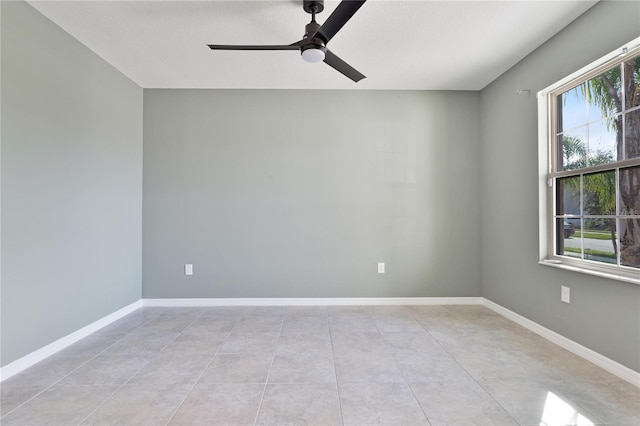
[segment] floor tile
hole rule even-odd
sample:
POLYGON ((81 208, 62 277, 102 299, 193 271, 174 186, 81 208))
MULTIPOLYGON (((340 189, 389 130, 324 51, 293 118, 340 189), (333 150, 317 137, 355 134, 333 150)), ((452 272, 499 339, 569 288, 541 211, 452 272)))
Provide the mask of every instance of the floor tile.
POLYGON ((391 352, 415 351, 420 352, 445 352, 441 345, 426 331, 423 330, 418 332, 385 332, 381 333, 382 338, 391 352))
POLYGON ((53 384, 89 361, 94 355, 77 355, 55 354, 19 373, 3 382, 2 385, 7 384, 27 386, 32 385, 40 385, 44 386, 53 384))
POLYGON ((287 352, 285 353, 276 353, 270 372, 268 380, 269 383, 336 383, 336 374, 333 357, 331 353, 287 352))
POLYGON ((280 332, 283 324, 284 316, 281 315, 249 316, 245 316, 239 319, 232 331, 237 333, 248 332, 280 332))
POLYGON ((241 306, 222 306, 218 307, 208 307, 204 308, 202 313, 199 319, 210 317, 215 318, 229 317, 238 318, 242 316, 248 308, 241 306))
POLYGON ((175 308, 161 307, 143 307, 133 312, 125 317, 125 319, 140 318, 149 320, 169 311, 175 308))
POLYGON ((357 382, 375 383, 398 382, 405 382, 404 377, 392 355, 387 353, 377 353, 356 352, 345 355, 335 357, 335 367, 339 383, 357 382))
POLYGON ((436 341, 447 351, 461 351, 477 353, 491 353, 504 351, 503 347, 497 344, 495 337, 489 331, 475 329, 467 329, 451 331, 450 330, 440 331, 429 330, 429 332, 436 341))
POLYGON ((7 426, 17 425, 21 426, 32 425, 74 425, 78 424, 117 390, 119 386, 53 386, 2 418, 2 425, 7 426))
POLYGON ((577 377, 583 380, 595 382, 605 382, 612 379, 617 380, 615 376, 590 362, 583 359, 578 356, 563 349, 556 347, 554 351, 548 350, 532 354, 528 363, 535 365, 535 368, 550 377, 566 381, 571 381, 577 377), (544 363, 538 362, 544 359, 544 363))
POLYGON ((47 386, 25 386, 2 383, 0 386, 0 417, 7 414, 27 401, 45 389, 47 386))
POLYGON ((272 353, 275 351, 278 341, 279 333, 271 332, 250 332, 238 333, 232 332, 219 350, 220 353, 272 353))
POLYGON ((61 380, 58 384, 65 385, 119 385, 123 384, 153 359, 153 356, 144 355, 140 356, 112 355, 100 355, 88 362, 61 380))
POLYGON ((200 383, 266 383, 267 378, 273 357, 272 354, 227 354, 219 353, 213 359, 200 378, 200 383))
POLYGON ((410 306, 399 306, 391 305, 387 306, 383 305, 378 306, 374 305, 372 306, 367 306, 367 311, 372 318, 376 319, 401 319, 399 318, 409 319, 413 318, 413 312, 410 306))
POLYGON ((118 334, 122 337, 124 335, 136 330, 143 325, 150 321, 150 318, 140 317, 131 317, 127 316, 117 321, 102 328, 98 331, 99 333, 114 334, 118 334))
POLYGON ((500 316, 500 315, 485 307, 480 305, 447 305, 446 307, 449 312, 455 317, 459 319, 468 319, 476 321, 483 318, 496 318, 500 316))
POLYGON ((329 333, 329 323, 326 315, 311 316, 297 315, 294 316, 286 316, 283 323, 281 333, 283 334, 291 334, 313 332, 329 333))
POLYGON ((332 348, 331 338, 329 332, 312 332, 310 333, 293 333, 281 335, 276 350, 278 354, 287 353, 314 353, 331 354, 332 348))
POLYGON ((340 408, 337 389, 335 384, 299 384, 287 385, 272 384, 267 385, 256 424, 277 426, 284 425, 315 425, 322 426, 341 425, 340 408))
POLYGON ((410 383, 411 388, 427 416, 432 426, 449 425, 476 425, 480 426, 493 425, 518 425, 515 421, 492 397, 473 380, 463 381, 436 381, 416 383, 410 383))
POLYGON ((483 387, 519 424, 542 424, 546 426, 563 426, 573 424, 602 424, 601 420, 597 418, 576 403, 560 393, 556 386, 542 382, 534 382, 512 381, 502 380, 504 381, 489 381, 481 383, 483 387))
POLYGON ((234 425, 253 425, 255 420, 263 393, 264 385, 258 384, 197 384, 188 396, 169 424, 174 425, 204 425, 208 426, 221 425, 229 426, 234 425))
POLYGON ((281 317, 287 314, 288 310, 291 307, 285 306, 254 306, 250 307, 247 307, 242 316, 279 316, 281 317))
POLYGON ((425 415, 406 383, 348 383, 339 385, 340 398, 344 425, 399 425, 404 426, 429 424, 425 415))
POLYGON ((170 354, 161 353, 135 374, 126 384, 194 384, 200 377, 209 363, 212 359, 213 355, 206 355, 192 354, 188 355, 182 354, 170 354))
POLYGON ((163 332, 178 333, 182 331, 195 320, 195 318, 187 317, 164 316, 160 315, 141 326, 139 330, 146 330, 163 332))
POLYGON ((420 382, 445 380, 454 381, 464 381, 469 379, 470 377, 466 370, 460 366, 452 356, 445 352, 428 352, 405 351, 393 353, 396 362, 407 382, 420 382))
POLYGON ((240 317, 200 317, 189 324, 184 331, 194 333, 202 332, 211 333, 209 332, 227 333, 231 332, 240 319, 240 317))
POLYGON ((366 306, 358 305, 338 305, 336 306, 326 306, 326 311, 328 316, 331 317, 349 315, 359 315, 369 317, 369 314, 366 306))
POLYGON ((155 318, 166 318, 189 319, 194 319, 200 317, 206 308, 204 307, 171 307, 167 308, 163 308, 160 314, 155 318))
POLYGON ((558 383, 558 387, 563 395, 578 404, 594 416, 607 424, 616 425, 640 425, 640 388, 634 386, 621 380, 605 381, 598 380, 592 381, 577 377, 575 381, 562 381, 558 383))
POLYGON ((312 317, 322 317, 327 318, 327 310, 326 306, 288 306, 285 312, 285 317, 297 316, 312 317))
POLYGON ((81 425, 145 425, 154 426, 167 424, 187 395, 192 386, 188 385, 123 385, 116 393, 85 420, 81 425))
POLYGON ((229 335, 229 332, 216 332, 195 330, 188 327, 166 346, 161 350, 160 354, 181 354, 186 356, 193 355, 213 355, 218 351, 229 335))
POLYGON ((338 356, 356 352, 384 353, 388 353, 389 349, 379 332, 331 332, 331 333, 332 344, 334 353, 338 356))
POLYGON ((139 329, 130 333, 105 350, 101 355, 131 355, 136 356, 153 355, 158 353, 175 339, 180 334, 176 332, 165 332, 145 330, 141 332, 139 329))
POLYGON ((478 380, 502 379, 506 380, 515 379, 519 379, 525 381, 534 381, 540 378, 538 372, 531 365, 526 363, 526 359, 520 354, 501 351, 495 351, 486 353, 480 352, 452 351, 449 352, 462 367, 473 377, 478 380))
POLYGON ((332 332, 379 332, 373 320, 368 316, 329 316, 328 321, 329 327, 332 332))
POLYGON ((411 318, 427 321, 445 317, 446 318, 453 318, 452 314, 446 306, 442 305, 419 305, 415 306, 411 306, 407 309, 411 312, 411 318))
POLYGON ((58 353, 61 355, 73 356, 84 355, 97 355, 99 354, 112 345, 125 335, 124 333, 108 333, 104 332, 102 333, 98 332, 92 334, 73 344, 58 353))
POLYGON ((418 321, 412 318, 402 318, 378 318, 374 319, 374 323, 379 332, 383 333, 386 332, 422 332, 426 330, 418 323, 418 321))

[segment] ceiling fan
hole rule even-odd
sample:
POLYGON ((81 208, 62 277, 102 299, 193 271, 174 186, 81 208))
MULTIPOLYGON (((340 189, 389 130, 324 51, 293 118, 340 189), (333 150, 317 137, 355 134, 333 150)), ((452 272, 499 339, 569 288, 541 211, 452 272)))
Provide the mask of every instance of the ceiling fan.
POLYGON ((355 82, 359 81, 366 77, 327 49, 326 45, 367 0, 343 0, 325 22, 322 26, 316 22, 315 15, 323 11, 324 7, 324 0, 303 0, 303 9, 312 15, 312 21, 306 25, 303 39, 289 45, 222 45, 208 44, 209 48, 213 50, 300 50, 302 58, 306 61, 311 62, 323 61, 330 66, 355 82))

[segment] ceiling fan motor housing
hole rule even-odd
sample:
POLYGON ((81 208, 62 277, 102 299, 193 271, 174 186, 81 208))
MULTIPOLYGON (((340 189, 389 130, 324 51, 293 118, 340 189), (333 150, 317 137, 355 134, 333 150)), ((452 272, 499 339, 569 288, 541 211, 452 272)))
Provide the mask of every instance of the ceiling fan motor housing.
POLYGON ((321 27, 315 20, 314 20, 305 26, 305 35, 303 36, 304 44, 300 46, 301 54, 304 59, 309 62, 318 62, 325 59, 326 49, 325 41, 317 37, 313 37, 321 27), (304 51, 310 51, 306 53, 306 55, 304 51))

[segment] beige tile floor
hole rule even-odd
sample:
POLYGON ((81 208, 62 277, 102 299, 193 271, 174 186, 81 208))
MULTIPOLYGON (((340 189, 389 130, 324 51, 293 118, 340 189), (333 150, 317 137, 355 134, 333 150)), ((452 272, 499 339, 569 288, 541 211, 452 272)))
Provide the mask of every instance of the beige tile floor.
POLYGON ((1 384, 1 424, 6 425, 337 425, 555 425, 580 424, 640 425, 640 389, 610 374, 481 306, 331 306, 311 307, 142 308, 1 384))

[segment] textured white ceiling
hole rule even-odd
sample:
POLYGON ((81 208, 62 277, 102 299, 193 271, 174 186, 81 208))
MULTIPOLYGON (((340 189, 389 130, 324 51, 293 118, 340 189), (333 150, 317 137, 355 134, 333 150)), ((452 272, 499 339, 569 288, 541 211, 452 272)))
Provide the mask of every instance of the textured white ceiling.
MULTIPOLYGON (((34 7, 142 87, 147 88, 255 88, 480 90, 592 6, 597 1, 368 1, 327 46, 335 53, 368 77, 355 84, 324 63, 304 63, 297 51, 211 51, 205 44, 289 44, 300 40, 311 16, 302 10, 302 1, 28 1, 34 7)), ((327 1, 323 12, 316 17, 321 24, 340 2, 327 1)))

